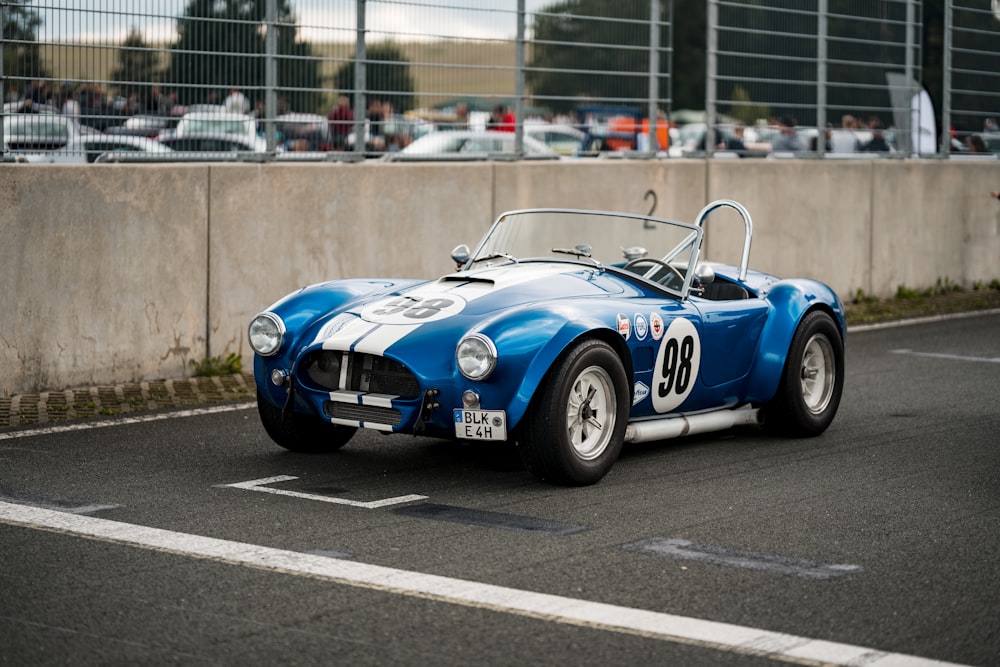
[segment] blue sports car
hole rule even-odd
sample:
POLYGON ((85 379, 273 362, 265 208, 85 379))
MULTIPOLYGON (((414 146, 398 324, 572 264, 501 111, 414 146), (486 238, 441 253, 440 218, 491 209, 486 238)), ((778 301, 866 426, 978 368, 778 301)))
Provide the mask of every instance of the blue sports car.
POLYGON ((329 452, 346 445, 358 428, 475 441, 512 441, 528 469, 538 477, 559 484, 594 484, 610 470, 626 442, 652 441, 746 425, 793 436, 822 434, 836 415, 843 387, 846 325, 843 304, 829 286, 810 279, 783 279, 747 269, 753 226, 745 207, 728 199, 706 205, 693 224, 626 213, 555 209, 518 210, 501 214, 474 251, 463 245, 452 251, 457 270, 436 280, 344 279, 309 286, 287 296, 253 318, 249 326, 260 418, 274 442, 295 452, 329 452), (722 208, 735 209, 744 221, 745 233, 738 266, 699 262, 708 216, 722 208))

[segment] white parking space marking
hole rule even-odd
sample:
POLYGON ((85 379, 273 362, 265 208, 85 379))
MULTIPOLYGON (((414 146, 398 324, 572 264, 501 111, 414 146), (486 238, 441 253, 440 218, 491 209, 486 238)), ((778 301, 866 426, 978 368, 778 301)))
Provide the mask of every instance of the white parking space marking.
POLYGON ((408 495, 373 501, 365 502, 288 490, 273 488, 265 485, 298 479, 294 476, 275 476, 271 477, 231 484, 220 485, 225 488, 235 488, 298 498, 303 499, 345 505, 368 509, 372 509, 427 499, 427 496, 419 495, 408 495))
POLYGON ((894 354, 932 358, 979 363, 1000 363, 1000 357, 978 357, 958 355, 942 353, 920 352, 907 349, 898 349, 890 351, 894 354))
POLYGON ((151 414, 132 417, 124 417, 111 420, 87 421, 69 424, 18 431, 0 433, 0 440, 15 439, 43 435, 47 435, 103 428, 181 418, 245 410, 256 408, 256 403, 249 402, 235 404, 151 414))
POLYGON ((353 586, 524 616, 546 621, 619 632, 739 654, 761 656, 790 663, 810 665, 863 665, 870 667, 910 666, 925 667, 953 664, 902 654, 884 652, 869 648, 688 617, 540 593, 261 546, 181 533, 0 501, 0 523, 50 531, 80 537, 292 575, 305 576, 353 586))
POLYGON ((721 566, 764 571, 782 575, 821 580, 828 580, 859 572, 863 569, 858 565, 842 564, 827 564, 798 558, 695 543, 684 539, 652 538, 624 545, 623 549, 649 553, 681 560, 699 561, 721 566))

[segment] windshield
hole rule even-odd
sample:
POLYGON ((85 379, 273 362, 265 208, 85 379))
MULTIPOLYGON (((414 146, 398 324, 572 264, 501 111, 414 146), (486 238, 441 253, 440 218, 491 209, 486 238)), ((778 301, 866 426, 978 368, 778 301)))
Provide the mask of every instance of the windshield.
POLYGON ((493 226, 467 264, 466 269, 513 262, 538 261, 567 261, 614 271, 624 270, 660 284, 670 291, 681 295, 690 283, 688 273, 695 260, 702 233, 698 227, 684 223, 635 215, 590 211, 540 209, 509 212, 502 215, 493 226))

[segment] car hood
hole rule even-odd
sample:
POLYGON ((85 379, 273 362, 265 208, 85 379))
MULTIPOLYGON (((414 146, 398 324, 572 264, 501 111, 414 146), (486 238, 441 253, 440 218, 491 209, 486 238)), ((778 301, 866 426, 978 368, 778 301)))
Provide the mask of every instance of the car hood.
POLYGON ((568 300, 605 297, 621 295, 627 289, 624 281, 599 269, 568 263, 519 263, 447 275, 438 280, 416 284, 389 294, 383 293, 332 313, 316 324, 311 347, 383 354, 389 347, 406 339, 410 342, 432 341, 436 344, 454 341, 483 322, 526 308, 563 307, 568 300))

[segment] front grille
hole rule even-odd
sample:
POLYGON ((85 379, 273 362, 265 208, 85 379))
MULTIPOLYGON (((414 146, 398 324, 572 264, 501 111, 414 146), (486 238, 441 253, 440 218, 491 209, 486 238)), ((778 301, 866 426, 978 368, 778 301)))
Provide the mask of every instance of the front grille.
POLYGON ((327 400, 324 404, 324 412, 328 418, 345 420, 355 422, 365 422, 375 424, 384 424, 392 426, 396 426, 401 422, 402 418, 400 411, 392 408, 354 404, 327 400))
POLYGON ((408 399, 418 398, 421 393, 419 383, 411 371, 396 361, 376 355, 340 351, 318 350, 309 355, 302 365, 306 372, 299 375, 302 382, 314 388, 326 391, 342 390, 356 392, 386 394, 408 399), (346 377, 347 386, 340 386, 342 377, 346 377), (341 372, 345 361, 347 365, 346 376, 341 372))

